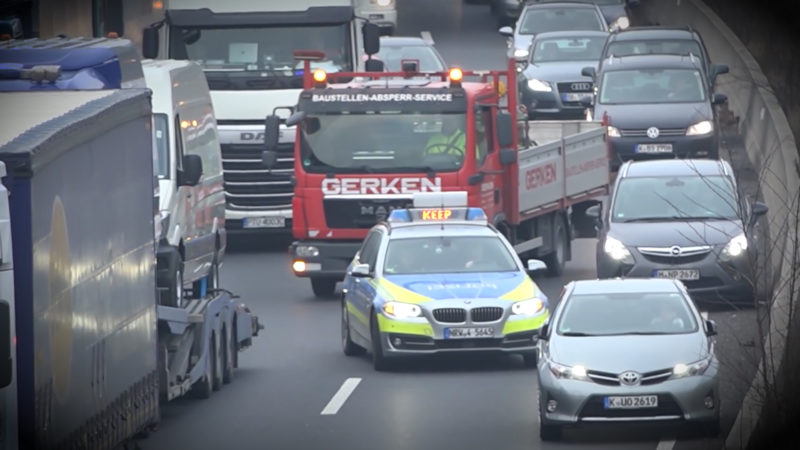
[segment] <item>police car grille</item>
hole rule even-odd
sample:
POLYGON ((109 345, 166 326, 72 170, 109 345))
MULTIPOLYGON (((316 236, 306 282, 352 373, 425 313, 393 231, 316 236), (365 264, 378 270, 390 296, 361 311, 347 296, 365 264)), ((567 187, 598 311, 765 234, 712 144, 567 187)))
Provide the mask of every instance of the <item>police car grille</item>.
POLYGON ((436 321, 444 323, 462 323, 466 321, 466 310, 461 308, 439 308, 433 310, 433 316, 436 321))
POLYGON ((270 171, 262 165, 261 160, 262 144, 221 144, 227 206, 231 209, 246 210, 261 210, 290 209, 294 188, 291 181, 294 171, 294 161, 292 144, 279 144, 278 150, 279 154, 277 165, 270 171))
POLYGON ((323 200, 323 208, 327 226, 331 228, 369 229, 378 222, 385 219, 392 210, 398 208, 410 207, 411 199, 352 199, 328 198, 323 200))
POLYGON ((598 395, 594 395, 590 396, 579 413, 581 419, 590 417, 609 418, 629 418, 663 416, 674 416, 683 417, 683 412, 671 394, 658 394, 658 406, 654 408, 628 409, 604 409, 604 396, 598 395))
POLYGON ((472 322, 493 322, 498 320, 502 317, 503 313, 503 308, 499 307, 476 307, 478 308, 473 308, 470 312, 472 322))

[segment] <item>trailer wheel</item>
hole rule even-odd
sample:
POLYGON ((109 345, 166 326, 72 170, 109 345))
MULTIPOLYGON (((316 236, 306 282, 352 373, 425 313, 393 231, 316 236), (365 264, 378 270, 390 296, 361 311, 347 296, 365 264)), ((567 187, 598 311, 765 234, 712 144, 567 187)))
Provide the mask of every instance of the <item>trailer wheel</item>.
POLYGON ((563 273, 566 260, 568 239, 567 232, 563 218, 560 217, 556 219, 556 229, 554 233, 553 251, 544 257, 543 259, 547 266, 547 274, 552 277, 560 277, 563 273))
POLYGON ((313 293, 318 297, 330 297, 334 295, 337 281, 336 279, 328 278, 310 278, 313 293))
POLYGON ((223 384, 229 384, 233 381, 234 371, 234 360, 236 352, 235 343, 235 337, 232 331, 232 327, 228 327, 223 333, 224 341, 224 368, 222 378, 223 384))
POLYGON ((215 345, 213 334, 209 342, 209 358, 206 362, 205 372, 203 378, 195 383, 196 394, 202 399, 206 399, 210 398, 213 390, 213 371, 214 363, 213 359, 215 354, 214 350, 215 345))
POLYGON ((223 369, 224 359, 222 342, 220 336, 215 336, 213 342, 214 346, 211 348, 212 354, 213 381, 212 386, 214 391, 218 391, 221 389, 223 377, 223 369))

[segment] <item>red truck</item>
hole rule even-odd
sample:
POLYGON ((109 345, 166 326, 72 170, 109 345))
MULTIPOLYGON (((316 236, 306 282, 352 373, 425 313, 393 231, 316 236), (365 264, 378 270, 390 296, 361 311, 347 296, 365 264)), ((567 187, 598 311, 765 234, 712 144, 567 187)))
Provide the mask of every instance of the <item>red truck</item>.
MULTIPOLYGON (((521 256, 544 259, 550 275, 559 276, 571 256, 571 239, 596 236, 594 225, 583 211, 609 192, 610 163, 605 124, 601 121, 527 121, 518 106, 516 72, 513 57, 505 70, 467 72, 455 67, 444 73, 419 73, 415 60, 404 62, 404 72, 368 72, 327 74, 320 70, 311 72, 309 61, 321 56, 319 52, 297 51, 296 57, 305 61, 305 87, 287 124, 296 124, 293 218, 292 269, 296 276, 309 278, 316 296, 331 296, 370 228, 396 208, 409 207, 414 192, 467 191, 469 205, 483 208, 495 227, 503 231, 521 256)), ((279 119, 272 115, 266 119, 265 144, 262 160, 267 168, 275 166, 279 119)))

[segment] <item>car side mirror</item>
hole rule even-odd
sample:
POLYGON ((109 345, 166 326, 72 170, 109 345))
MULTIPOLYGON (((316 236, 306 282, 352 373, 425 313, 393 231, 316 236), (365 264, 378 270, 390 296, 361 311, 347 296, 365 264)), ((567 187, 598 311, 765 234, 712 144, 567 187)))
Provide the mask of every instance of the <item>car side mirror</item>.
POLYGON ((496 122, 498 138, 498 142, 500 149, 513 147, 513 133, 515 132, 514 125, 511 115, 507 112, 498 112, 496 118, 496 122))
POLYGON ((588 96, 581 98, 580 102, 580 104, 586 108, 591 108, 593 105, 593 100, 594 100, 592 96, 588 96))
POLYGON ((714 336, 717 335, 717 331, 716 326, 714 321, 710 319, 706 319, 705 321, 706 327, 706 335, 710 337, 710 336, 714 336))
POLYGON ((729 73, 729 66, 724 64, 719 64, 714 66, 713 65, 712 73, 712 77, 715 78, 719 75, 729 73))
POLYGON ((544 324, 539 328, 537 335, 538 333, 538 339, 540 340, 544 340, 544 341, 548 340, 549 330, 549 322, 544 324))
POLYGON ((543 261, 535 259, 528 259, 527 262, 527 271, 529 272, 533 272, 545 270, 547 269, 547 266, 543 261))
POLYGON ((598 220, 600 219, 601 209, 601 205, 597 204, 587 208, 585 211, 585 215, 591 218, 598 220))
POLYGON ((759 202, 752 203, 750 215, 748 223, 748 227, 752 227, 757 221, 761 216, 765 215, 768 211, 768 207, 766 204, 759 202))
POLYGON ((203 172, 202 165, 202 158, 198 155, 191 154, 189 155, 184 155, 182 161, 182 167, 178 177, 178 186, 194 186, 198 184, 203 172))
POLYGON ((581 75, 584 76, 594 79, 596 75, 596 69, 593 67, 584 67, 581 71, 581 75))
POLYGON ((712 101, 713 105, 720 105, 725 103, 728 99, 728 97, 724 94, 716 93, 718 94, 714 94, 712 101))
POLYGON ((159 27, 150 26, 143 29, 142 34, 142 53, 144 58, 152 59, 157 58, 159 47, 159 27))
POLYGON ((354 277, 363 278, 371 276, 370 264, 358 264, 352 268, 351 275, 354 277))
POLYGON ((498 31, 500 35, 508 37, 513 37, 514 32, 512 27, 508 26, 503 26, 505 27, 501 27, 498 31))

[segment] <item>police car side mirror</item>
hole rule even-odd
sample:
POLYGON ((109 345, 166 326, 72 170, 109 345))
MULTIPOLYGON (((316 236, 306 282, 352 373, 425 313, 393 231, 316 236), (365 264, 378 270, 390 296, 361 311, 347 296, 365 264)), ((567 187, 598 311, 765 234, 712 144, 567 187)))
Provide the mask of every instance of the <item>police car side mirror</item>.
POLYGON ((543 261, 534 259, 529 259, 527 262, 527 270, 530 272, 534 272, 544 270, 546 270, 547 266, 546 265, 543 261))
POLYGON ((366 277, 371 277, 370 264, 358 264, 352 269, 351 274, 353 277, 357 277, 361 278, 366 277))

